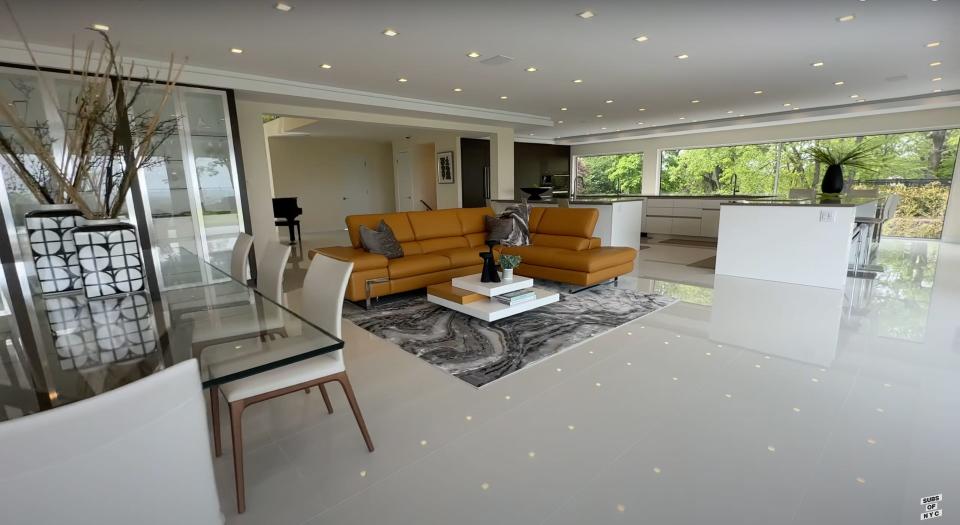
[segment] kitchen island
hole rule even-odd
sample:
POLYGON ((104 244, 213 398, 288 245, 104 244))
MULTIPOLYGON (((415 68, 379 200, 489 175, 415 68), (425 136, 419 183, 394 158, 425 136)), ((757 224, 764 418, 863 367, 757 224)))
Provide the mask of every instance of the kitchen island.
POLYGON ((844 287, 849 266, 855 254, 863 252, 869 239, 868 232, 856 228, 855 218, 875 216, 878 203, 877 198, 836 198, 818 197, 814 199, 775 200, 735 200, 722 202, 720 208, 716 274, 839 289, 844 287))

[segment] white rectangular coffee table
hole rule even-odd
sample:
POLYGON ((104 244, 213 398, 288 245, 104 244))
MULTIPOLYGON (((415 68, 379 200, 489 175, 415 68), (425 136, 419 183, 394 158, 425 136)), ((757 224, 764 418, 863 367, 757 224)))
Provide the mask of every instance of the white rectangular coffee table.
POLYGON ((524 312, 559 301, 559 293, 553 291, 535 287, 533 279, 525 277, 516 276, 511 280, 498 283, 480 283, 480 274, 462 277, 454 278, 451 283, 453 287, 472 292, 484 296, 468 302, 457 302, 429 293, 429 288, 427 297, 428 301, 476 318, 491 322, 524 312), (536 298, 514 305, 507 305, 500 302, 494 296, 527 288, 531 289, 536 293, 536 298))

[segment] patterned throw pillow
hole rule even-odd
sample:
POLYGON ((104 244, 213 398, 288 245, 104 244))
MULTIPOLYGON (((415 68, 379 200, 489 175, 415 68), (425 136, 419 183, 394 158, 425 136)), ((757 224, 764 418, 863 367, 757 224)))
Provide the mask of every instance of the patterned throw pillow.
POLYGON ((362 246, 369 252, 386 256, 389 259, 403 257, 403 251, 392 230, 382 219, 376 229, 371 229, 363 225, 360 226, 359 232, 362 246))
POLYGON ((487 240, 501 242, 505 239, 507 239, 512 235, 514 228, 514 222, 512 218, 504 218, 489 216, 484 216, 487 234, 487 240))
POLYGON ((517 204, 506 208, 499 216, 502 219, 509 219, 513 222, 513 227, 509 236, 500 240, 500 244, 507 246, 525 246, 530 244, 529 223, 530 206, 525 204, 517 204))

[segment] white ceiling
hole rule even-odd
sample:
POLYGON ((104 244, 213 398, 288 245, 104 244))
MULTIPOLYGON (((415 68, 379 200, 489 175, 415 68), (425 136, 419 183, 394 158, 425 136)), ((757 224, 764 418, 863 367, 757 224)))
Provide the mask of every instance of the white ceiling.
POLYGON ((306 119, 295 119, 304 121, 298 125, 289 127, 290 132, 279 135, 292 137, 305 136, 385 142, 408 140, 412 143, 420 143, 433 142, 440 136, 445 135, 454 137, 485 138, 484 134, 467 131, 441 131, 429 128, 329 119, 316 119, 309 123, 306 119))
MULTIPOLYGON (((560 0, 420 0, 286 1, 295 8, 284 14, 270 0, 9 0, 32 43, 69 47, 73 36, 89 39, 82 27, 95 23, 107 24, 126 55, 162 60, 172 51, 190 57, 190 65, 412 98, 544 116, 564 124, 517 127, 518 137, 555 138, 779 112, 786 109, 824 107, 855 103, 853 93, 870 101, 960 90, 960 46, 956 37, 960 21, 960 0, 674 0, 670 1, 560 0), (516 58, 510 63, 491 67, 478 61, 498 54, 516 58), (597 15, 586 21, 575 14, 591 8, 597 15), (380 34, 387 27, 400 32, 395 38, 380 34), (853 22, 837 22, 836 17, 855 14, 853 22), (472 49, 484 54, 477 60, 465 56, 472 49), (632 41, 638 34, 650 37, 644 44, 632 41), (941 41, 939 48, 924 47, 930 41, 941 41), (243 55, 230 53, 232 46, 244 49, 243 55)), ((0 16, 0 39, 17 40, 11 21, 0 16)))

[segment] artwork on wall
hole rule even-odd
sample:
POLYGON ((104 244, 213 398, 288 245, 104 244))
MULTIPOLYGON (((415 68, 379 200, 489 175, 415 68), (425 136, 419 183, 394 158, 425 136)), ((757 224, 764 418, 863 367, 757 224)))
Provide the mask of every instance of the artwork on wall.
POLYGON ((453 158, 453 151, 437 152, 437 164, 438 184, 453 184, 455 181, 454 177, 453 158))

